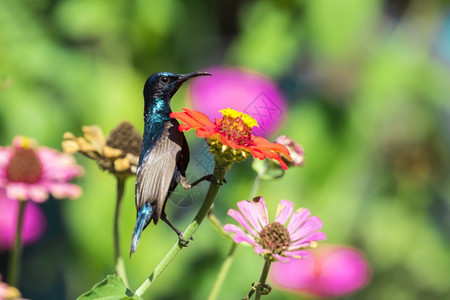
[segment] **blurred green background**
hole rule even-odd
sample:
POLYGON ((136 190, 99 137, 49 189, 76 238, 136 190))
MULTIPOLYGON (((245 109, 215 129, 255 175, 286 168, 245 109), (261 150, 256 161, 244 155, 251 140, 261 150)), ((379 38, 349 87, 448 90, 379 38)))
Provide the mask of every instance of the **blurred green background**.
MULTIPOLYGON (((298 207, 305 206, 322 219, 329 242, 352 245, 364 251, 372 267, 372 280, 367 287, 345 299, 450 299, 449 207, 450 203, 450 8, 447 1, 395 0, 356 0, 188 1, 122 1, 90 0, 48 1, 0 0, 0 145, 8 145, 16 134, 33 137, 41 144, 59 149, 63 133, 69 131, 81 136, 81 125, 99 124, 106 134, 122 120, 130 120, 142 133, 142 87, 149 74, 162 70, 184 73, 222 64, 251 68, 272 77, 285 92, 290 106, 285 124, 277 133, 289 135, 305 147, 306 167, 290 170, 281 180, 263 183, 260 190, 273 213, 280 198, 290 199, 298 207)), ((48 201, 42 205, 49 220, 48 232, 40 241, 24 249, 21 289, 23 297, 33 299, 73 299, 114 271, 112 222, 115 199, 115 180, 111 175, 101 172, 91 160, 75 155, 86 170, 85 176, 76 182, 83 187, 84 195, 76 201, 48 201)), ((206 221, 200 228, 192 242, 145 295, 146 299, 206 299, 230 243, 219 236, 206 221)), ((169 250, 176 238, 168 226, 151 226, 144 233, 138 250, 131 260, 125 258, 131 289, 135 290, 169 250)), ((259 278, 263 262, 250 248, 240 247, 219 299, 240 299, 248 293, 251 283, 259 278)), ((226 211, 248 196, 253 180, 251 160, 233 167, 216 200, 215 214, 224 222, 231 222, 226 211)), ((135 221, 134 177, 127 180, 124 209, 121 222, 122 251, 126 256, 135 221)), ((180 207, 171 203, 166 210, 178 227, 184 228, 193 217, 198 206, 180 207)), ((182 88, 172 103, 174 111, 190 105, 184 96, 187 88, 182 88)), ((295 299, 299 297, 275 290, 266 299, 295 299)), ((193 157, 204 143, 188 133, 193 157)), ((1 252, 1 273, 5 272, 6 252, 1 252)))

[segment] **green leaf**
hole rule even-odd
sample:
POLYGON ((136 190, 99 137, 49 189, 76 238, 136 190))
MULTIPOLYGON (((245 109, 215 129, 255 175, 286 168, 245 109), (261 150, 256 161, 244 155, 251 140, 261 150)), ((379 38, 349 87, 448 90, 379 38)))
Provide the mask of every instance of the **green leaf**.
POLYGON ((95 284, 91 290, 83 294, 76 299, 79 300, 97 299, 106 300, 142 300, 142 298, 138 296, 133 294, 125 285, 120 277, 116 275, 108 275, 107 278, 96 284, 95 284))

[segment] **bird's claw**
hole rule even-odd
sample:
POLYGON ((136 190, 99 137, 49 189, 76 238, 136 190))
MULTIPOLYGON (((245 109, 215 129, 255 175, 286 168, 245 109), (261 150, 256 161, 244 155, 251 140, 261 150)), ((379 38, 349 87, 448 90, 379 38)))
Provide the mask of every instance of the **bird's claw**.
POLYGON ((220 183, 219 179, 213 174, 209 174, 211 175, 207 175, 207 179, 206 180, 212 183, 214 183, 221 186, 225 183, 227 183, 227 181, 224 177, 223 179, 220 183))
POLYGON ((193 241, 194 240, 193 237, 191 237, 187 240, 186 241, 183 237, 183 233, 180 233, 178 237, 179 237, 179 244, 183 247, 188 247, 189 243, 189 241, 193 241))

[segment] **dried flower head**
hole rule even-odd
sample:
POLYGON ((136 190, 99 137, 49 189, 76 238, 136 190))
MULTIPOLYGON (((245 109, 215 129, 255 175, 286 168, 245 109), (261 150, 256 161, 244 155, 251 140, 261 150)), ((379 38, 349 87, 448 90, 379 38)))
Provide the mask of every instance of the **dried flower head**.
POLYGON ((123 176, 127 177, 136 174, 137 167, 139 160, 139 155, 142 142, 142 138, 133 125, 128 122, 124 121, 114 128, 106 140, 101 129, 97 126, 82 126, 84 137, 75 137, 71 132, 67 132, 63 135, 64 140, 62 143, 63 150, 68 153, 72 153, 79 152, 87 157, 95 160, 100 168, 108 171, 116 176, 123 176))

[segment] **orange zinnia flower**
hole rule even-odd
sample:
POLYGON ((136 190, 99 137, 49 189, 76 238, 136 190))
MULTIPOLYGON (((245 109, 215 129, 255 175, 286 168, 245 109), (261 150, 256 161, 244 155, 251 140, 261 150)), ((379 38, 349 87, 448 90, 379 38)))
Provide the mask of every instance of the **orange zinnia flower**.
POLYGON ((169 115, 185 123, 179 126, 179 131, 187 131, 195 128, 198 137, 206 139, 210 147, 210 151, 219 156, 223 160, 230 162, 238 162, 244 160, 252 155, 256 158, 263 160, 264 158, 275 159, 286 171, 287 165, 281 158, 280 154, 290 160, 289 150, 283 145, 276 143, 272 143, 262 137, 253 136, 251 132, 253 127, 258 125, 255 119, 244 113, 229 108, 221 110, 223 117, 212 122, 209 119, 206 115, 200 112, 184 108, 184 112, 174 112, 169 115))

